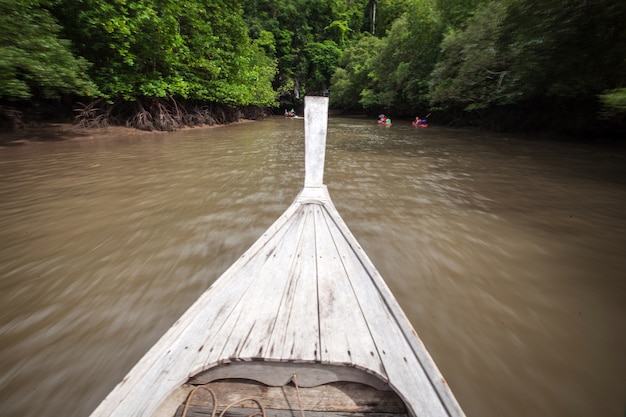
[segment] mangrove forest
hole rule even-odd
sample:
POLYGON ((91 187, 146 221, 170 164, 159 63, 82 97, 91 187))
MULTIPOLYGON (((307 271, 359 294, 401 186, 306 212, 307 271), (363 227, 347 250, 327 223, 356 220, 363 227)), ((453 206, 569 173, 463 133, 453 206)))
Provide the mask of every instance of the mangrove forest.
POLYGON ((626 2, 610 0, 135 0, 0 0, 0 127, 15 128, 51 118, 65 118, 86 127, 123 125, 145 130, 174 130, 182 127, 231 122, 244 118, 255 119, 290 108, 300 109, 306 94, 329 95, 332 108, 348 113, 374 115, 382 112, 399 118, 429 115, 437 124, 523 131, 549 130, 572 134, 607 133, 620 136, 626 129, 626 32, 621 25, 626 18, 626 2))

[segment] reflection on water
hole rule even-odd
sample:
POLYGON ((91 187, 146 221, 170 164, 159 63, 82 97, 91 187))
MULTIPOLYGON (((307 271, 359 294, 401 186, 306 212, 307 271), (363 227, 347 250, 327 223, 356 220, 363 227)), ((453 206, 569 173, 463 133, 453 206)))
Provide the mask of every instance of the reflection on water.
MULTIPOLYGON (((325 179, 337 208, 391 287, 469 416, 562 416, 623 415, 626 389, 626 287, 626 212, 625 154, 606 149, 552 142, 525 141, 500 135, 436 128, 416 130, 407 123, 384 128, 363 119, 330 118, 325 179)), ((86 416, 167 328, 287 207, 303 184, 303 120, 276 118, 268 121, 166 135, 34 145, 0 150, 0 404, 0 416, 86 416)))

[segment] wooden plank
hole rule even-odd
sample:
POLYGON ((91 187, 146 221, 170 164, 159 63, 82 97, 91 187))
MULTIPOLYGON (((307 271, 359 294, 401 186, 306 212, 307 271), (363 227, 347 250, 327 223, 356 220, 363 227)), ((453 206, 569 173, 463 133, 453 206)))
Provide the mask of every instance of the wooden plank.
MULTIPOLYGON (((406 417, 408 414, 378 413, 364 413, 326 412, 321 412, 307 411, 305 417, 406 417)), ((266 417, 301 417, 300 410, 282 410, 266 409, 266 417)), ((211 408, 199 407, 190 407, 185 417, 208 417, 213 416, 213 411, 211 408)), ((250 417, 253 413, 252 409, 242 408, 233 408, 227 410, 222 417, 250 417)), ((174 417, 182 417, 183 408, 179 408, 174 417)), ((223 409, 221 407, 217 409, 215 416, 220 416, 223 409)))
POLYGON ((215 335, 215 339, 222 339, 226 341, 221 353, 209 356, 209 364, 212 357, 219 358, 241 358, 245 359, 265 357, 267 340, 277 319, 276 315, 281 301, 280 294, 284 293, 289 284, 288 279, 288 272, 296 257, 297 246, 293 243, 298 241, 304 218, 304 212, 299 208, 293 217, 292 221, 285 225, 286 231, 277 241, 272 241, 271 250, 264 254, 264 262, 255 273, 254 285, 247 290, 233 309, 233 313, 223 323, 223 331, 215 335))
POLYGON ((297 255, 295 261, 288 270, 286 291, 281 296, 281 303, 276 312, 277 318, 273 329, 268 338, 266 352, 268 360, 283 360, 316 361, 320 358, 318 310, 317 299, 314 295, 317 291, 317 284, 315 278, 317 271, 315 255, 313 206, 306 204, 301 206, 304 216, 300 235, 295 243, 297 255))
POLYGON ((300 387, 313 387, 340 381, 349 381, 367 385, 379 390, 391 390, 387 383, 378 377, 355 367, 306 362, 253 361, 237 361, 212 368, 195 376, 189 380, 189 384, 200 385, 223 379, 245 379, 259 382, 269 386, 283 386, 292 381, 295 374, 300 387))
POLYGON ((322 350, 322 363, 343 363, 364 368, 386 379, 386 374, 369 329, 368 325, 361 313, 361 309, 351 284, 342 260, 343 254, 339 252, 330 230, 333 222, 328 221, 328 214, 323 206, 316 206, 315 210, 316 218, 316 246, 318 266, 318 286, 320 333, 320 343, 322 350))
POLYGON ((151 416, 156 410, 163 399, 168 397, 177 387, 185 383, 189 376, 201 371, 208 362, 207 357, 217 349, 207 344, 206 335, 214 335, 215 328, 224 324, 215 318, 228 314, 228 307, 240 297, 241 291, 238 286, 247 286, 255 276, 254 272, 263 258, 258 256, 259 252, 265 249, 270 240, 280 241, 280 233, 286 232, 283 227, 290 221, 298 206, 294 204, 245 252, 187 311, 149 351, 92 413, 92 417, 116 415, 151 416))
POLYGON ((319 187, 323 186, 323 180, 326 140, 327 123, 328 113, 328 97, 321 97, 305 96, 305 187, 319 187))
MULTIPOLYGON (((246 340, 247 335, 255 325, 255 316, 249 313, 255 309, 255 305, 250 305, 250 300, 256 300, 255 296, 258 292, 258 288, 263 288, 267 284, 262 273, 275 258, 274 254, 279 253, 287 235, 292 231, 293 221, 297 222, 298 213, 294 212, 289 221, 270 238, 265 243, 237 272, 230 277, 230 285, 220 289, 221 291, 215 293, 206 308, 209 315, 206 321, 198 317, 192 329, 198 329, 187 337, 194 340, 199 349, 188 371, 188 377, 216 363, 237 356, 237 351, 241 349, 246 340), (236 326, 241 321, 247 323, 247 327, 236 326)), ((185 353, 179 351, 180 356, 185 353)))
MULTIPOLYGON (((272 256, 285 244, 285 238, 289 233, 293 233, 302 214, 298 210, 297 205, 293 204, 287 211, 287 215, 282 217, 283 221, 274 233, 264 235, 264 240, 261 247, 247 256, 247 261, 242 268, 233 271, 229 276, 225 274, 223 282, 228 282, 232 285, 222 287, 214 294, 210 304, 216 305, 211 311, 217 311, 209 322, 204 323, 204 328, 199 332, 197 337, 205 337, 204 345, 208 348, 206 355, 198 356, 196 366, 205 369, 230 358, 236 356, 237 345, 241 340, 241 335, 232 335, 236 324, 244 317, 254 320, 255 314, 253 308, 248 304, 250 297, 263 296, 258 291, 265 287, 259 287, 259 282, 264 281, 259 272, 268 267, 268 258, 271 264, 272 256)), ((245 331, 249 330, 251 321, 245 331)))
POLYGON ((455 407, 456 402, 449 405, 443 403, 436 385, 444 381, 429 355, 424 357, 425 349, 397 302, 373 265, 334 208, 329 210, 339 228, 335 230, 335 240, 340 252, 348 254, 344 258, 353 288, 360 302, 360 308, 369 325, 374 340, 377 347, 391 386, 398 391, 412 408, 415 415, 443 416, 454 415, 463 415, 459 408, 455 407), (423 350, 414 350, 416 344, 420 344, 423 350), (359 269, 364 273, 356 273, 359 269))

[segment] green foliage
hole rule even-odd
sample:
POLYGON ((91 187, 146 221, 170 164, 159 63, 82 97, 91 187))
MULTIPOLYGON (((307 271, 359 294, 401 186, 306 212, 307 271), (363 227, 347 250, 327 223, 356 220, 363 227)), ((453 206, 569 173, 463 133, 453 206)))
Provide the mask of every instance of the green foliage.
POLYGON ((623 116, 626 115, 626 88, 619 88, 617 89, 611 90, 599 95, 599 98, 604 108, 605 116, 611 117, 621 115, 623 116))
POLYGON ((575 2, 567 0, 540 1, 536 0, 517 0, 512 1, 503 24, 506 31, 500 40, 501 48, 506 47, 514 52, 512 67, 521 82, 519 88, 525 98, 544 96, 559 98, 569 98, 574 97, 594 99, 597 94, 608 88, 616 87, 615 82, 624 82, 623 75, 626 69, 626 31, 619 29, 626 15, 626 3, 609 0, 596 0, 588 2, 575 2))
POLYGON ((431 95, 433 102, 447 107, 460 105, 469 110, 533 101, 560 100, 593 103, 600 92, 623 85, 626 66, 626 32, 617 29, 626 14, 626 5, 622 2, 599 0, 591 2, 572 2, 568 0, 511 0, 502 2, 494 1, 483 4, 467 22, 463 29, 449 30, 442 44, 442 56, 433 73, 431 95))
POLYGON ((271 37, 266 36, 259 42, 251 42, 239 2, 216 0, 207 1, 195 0, 113 0, 109 1, 95 0, 58 0, 55 11, 81 54, 93 62, 92 76, 106 97, 131 101, 141 97, 161 97, 172 96, 216 102, 235 106, 248 105, 274 105, 275 97, 271 84, 275 71, 275 63, 265 56, 265 49, 273 49, 271 37))
POLYGON ((307 44, 304 50, 307 66, 305 74, 307 81, 306 91, 319 94, 328 89, 328 82, 336 68, 341 52, 337 45, 332 41, 326 40, 322 42, 311 42, 307 44))
POLYGON ((385 37, 396 19, 403 14, 410 11, 415 7, 416 7, 413 0, 369 0, 367 7, 366 30, 378 37, 385 37))
POLYGON ((363 38, 352 47, 347 49, 342 56, 340 69, 335 73, 334 81, 339 83, 339 90, 333 84, 333 95, 339 95, 332 103, 354 103, 358 95, 358 103, 365 109, 374 109, 379 108, 392 109, 398 114, 411 115, 418 108, 426 108, 428 101, 428 80, 439 53, 439 45, 442 35, 442 26, 437 17, 435 10, 430 7, 428 2, 423 0, 414 0, 405 3, 408 12, 396 19, 385 37, 375 42, 371 36, 363 38), (354 82, 347 81, 346 78, 354 78, 354 82))
POLYGON ((59 37, 61 28, 47 10, 43 9, 37 0, 0 0, 0 97, 12 100, 29 98, 34 95, 46 98, 56 97, 63 93, 72 93, 84 95, 92 95, 98 92, 85 73, 90 64, 85 60, 74 56, 70 50, 70 42, 59 37))
POLYGON ((488 0, 435 0, 436 5, 441 17, 443 23, 447 26, 458 29, 465 27, 468 19, 473 16, 479 5, 486 2, 488 0))
POLYGON ((385 40, 384 51, 392 51, 389 55, 382 54, 379 65, 383 89, 395 93, 382 103, 387 107, 396 109, 403 114, 411 114, 415 108, 425 108, 428 103, 428 86, 430 75, 439 55, 439 45, 443 36, 443 28, 435 11, 430 7, 428 2, 423 0, 414 0, 410 11, 395 21, 385 40))
POLYGON ((431 101, 436 104, 450 105, 454 106, 461 105, 467 110, 478 109, 500 104, 507 104, 516 100, 519 94, 518 83, 510 74, 510 65, 511 57, 507 48, 499 48, 498 43, 504 30, 502 25, 506 14, 506 8, 501 2, 492 2, 483 6, 467 22, 467 27, 462 30, 450 29, 446 34, 442 43, 442 56, 433 71, 431 82, 431 101))
POLYGON ((609 0, 574 1, 570 0, 281 0, 0 0, 0 98, 9 99, 56 96, 65 93, 106 97, 110 102, 130 101, 151 103, 160 98, 217 103, 229 106, 276 106, 278 94, 297 100, 304 94, 331 94, 331 106, 348 109, 383 110, 399 115, 415 115, 433 104, 443 109, 472 110, 543 103, 565 110, 567 103, 578 103, 592 110, 604 106, 605 113, 623 115, 626 66, 626 32, 620 28, 626 16, 626 3, 609 0))
POLYGON ((373 71, 373 63, 378 57, 378 53, 382 47, 382 40, 366 33, 360 39, 344 50, 338 63, 338 66, 332 78, 332 93, 330 97, 331 106, 351 110, 358 110, 373 104, 370 100, 371 94, 369 92, 373 90, 374 84, 372 77, 373 71))
POLYGON ((258 38, 264 31, 272 33, 275 40, 275 52, 278 62, 278 73, 274 85, 284 95, 290 95, 297 100, 303 92, 323 92, 330 83, 330 78, 334 72, 340 51, 360 32, 365 8, 365 0, 355 0, 348 2, 341 0, 247 0, 244 6, 245 14, 252 38, 258 38))

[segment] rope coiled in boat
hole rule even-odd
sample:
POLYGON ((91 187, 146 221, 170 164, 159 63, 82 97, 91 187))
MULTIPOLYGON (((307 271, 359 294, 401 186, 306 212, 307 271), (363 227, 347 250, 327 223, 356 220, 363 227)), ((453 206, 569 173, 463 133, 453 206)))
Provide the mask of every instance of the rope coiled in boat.
MULTIPOLYGON (((217 404, 218 406, 217 396, 214 391, 210 389, 207 385, 198 385, 191 390, 186 399, 181 417, 187 417, 187 415, 192 398, 196 392, 202 389, 206 390, 211 396, 213 407, 211 417, 215 417, 217 412, 217 404)), ((252 401, 259 407, 260 411, 249 415, 248 417, 267 417, 264 405, 257 399, 253 397, 246 397, 233 402, 229 404, 223 409, 219 415, 219 417, 224 417, 225 414, 229 409, 238 404, 247 401, 252 401)), ((305 417, 303 405, 297 380, 297 376, 294 372, 292 379, 295 386, 298 400, 301 417, 305 417)))

